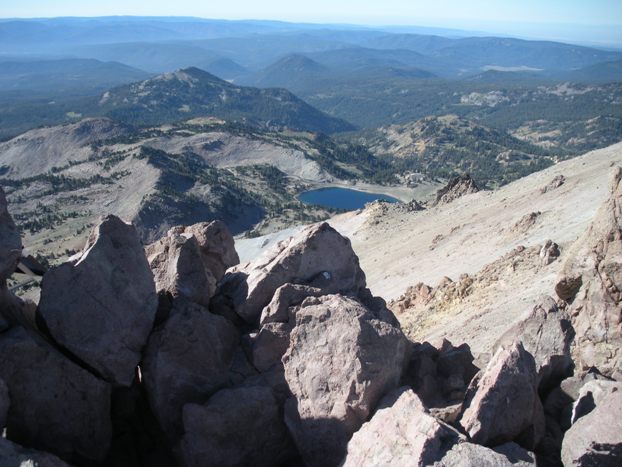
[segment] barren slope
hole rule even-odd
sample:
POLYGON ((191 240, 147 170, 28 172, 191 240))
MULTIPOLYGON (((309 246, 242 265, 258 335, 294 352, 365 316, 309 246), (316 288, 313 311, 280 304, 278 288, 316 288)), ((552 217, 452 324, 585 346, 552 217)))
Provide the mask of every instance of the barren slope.
MULTIPOLYGON (((556 165, 493 191, 484 191, 466 196, 449 204, 411 213, 402 205, 372 204, 362 211, 335 216, 330 223, 351 239, 372 292, 388 300, 398 299, 409 287, 421 282, 434 287, 446 276, 457 282, 462 274, 469 274, 473 283, 460 294, 454 294, 422 306, 415 306, 402 313, 395 307, 406 331, 419 341, 445 337, 454 342, 467 342, 483 361, 493 342, 508 328, 530 310, 540 294, 554 294, 554 281, 567 249, 583 232, 608 194, 608 184, 613 165, 622 165, 622 142, 556 165), (540 247, 548 238, 560 245, 561 257, 549 265, 543 266, 539 257, 540 247), (559 174, 565 177, 564 183, 543 193, 543 189, 559 174), (525 251, 513 251, 520 246, 526 247, 525 251)), ((253 240, 259 245, 271 243, 269 238, 253 240)))

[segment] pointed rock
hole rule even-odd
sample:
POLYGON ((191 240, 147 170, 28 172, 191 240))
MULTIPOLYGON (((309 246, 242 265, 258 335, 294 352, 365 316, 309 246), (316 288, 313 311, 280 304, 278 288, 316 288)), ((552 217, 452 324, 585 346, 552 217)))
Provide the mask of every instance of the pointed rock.
POLYGON ((168 293, 174 298, 183 298, 203 306, 209 306, 209 300, 214 295, 216 288, 216 279, 204 263, 197 239, 192 235, 180 233, 181 228, 173 228, 161 239, 149 245, 145 249, 149 264, 154 274, 157 294, 168 293))
POLYGON ((225 224, 221 221, 215 221, 198 223, 184 228, 183 233, 193 235, 197 240, 205 264, 217 281, 219 281, 224 277, 226 270, 238 264, 240 260, 236 251, 233 237, 225 224))
POLYGON ((291 330, 289 347, 282 359, 286 380, 292 395, 285 405, 285 421, 306 465, 336 465, 344 456, 348 440, 369 417, 380 398, 398 385, 405 359, 406 340, 400 329, 382 319, 379 314, 368 309, 355 300, 337 295, 329 295, 318 298, 307 298, 295 312, 295 327, 291 330))
POLYGON ((508 347, 514 342, 521 341, 525 349, 534 357, 538 373, 540 389, 546 391, 557 385, 563 379, 569 376, 572 372, 571 344, 574 334, 570 319, 566 312, 559 309, 554 299, 548 296, 544 296, 537 303, 528 317, 505 332, 494 345, 494 352, 503 347, 508 347))
POLYGON ((41 296, 38 311, 53 338, 61 345, 107 380, 128 387, 134 378, 135 370, 153 324, 157 307, 157 299, 152 273, 134 227, 113 216, 107 216, 94 228, 80 257, 49 270, 43 277, 41 296))
POLYGON ((457 431, 432 417, 414 392, 406 388, 401 388, 383 397, 378 409, 369 422, 365 423, 354 435, 347 446, 347 453, 342 467, 349 467, 369 465, 378 466, 408 465, 415 466, 428 466, 441 459, 452 446, 459 441, 461 436, 457 431))
POLYGON ((469 443, 459 443, 454 445, 450 451, 444 456, 442 460, 434 463, 434 467, 469 467, 473 466, 482 467, 530 467, 536 465, 536 459, 534 454, 522 448, 514 443, 508 443, 491 449, 480 445, 469 443))
POLYGON ((527 352, 521 343, 515 343, 506 349, 500 348, 490 361, 486 369, 473 381, 465 402, 465 407, 460 424, 473 442, 489 446, 493 446, 514 440, 527 449, 534 449, 544 435, 544 417, 543 408, 538 395, 538 380, 535 361, 532 355, 527 352))
POLYGON ((295 236, 278 244, 274 249, 266 253, 255 261, 228 273, 221 287, 221 292, 232 304, 234 311, 247 322, 253 324, 257 322, 264 307, 269 304, 278 288, 287 283, 308 285, 312 287, 321 288, 325 294, 338 293, 356 295, 365 288, 365 276, 359 265, 358 258, 352 249, 350 241, 326 223, 320 223, 308 227, 295 236))
POLYGON ((102 461, 110 444, 111 432, 110 409, 110 386, 70 361, 38 337, 30 334, 21 327, 16 327, 0 336, 0 376, 6 383, 11 401, 7 421, 7 437, 21 444, 52 452, 63 457, 102 461))

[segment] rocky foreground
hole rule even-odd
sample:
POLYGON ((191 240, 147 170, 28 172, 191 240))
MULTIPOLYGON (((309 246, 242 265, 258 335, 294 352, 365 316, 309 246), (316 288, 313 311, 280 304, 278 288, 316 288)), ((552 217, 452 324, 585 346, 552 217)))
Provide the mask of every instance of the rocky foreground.
POLYGON ((21 255, 21 238, 8 212, 4 194, 0 189, 0 426, 7 429, 0 441, 0 465, 229 466, 329 466, 432 465, 437 466, 622 465, 622 390, 620 362, 622 295, 622 170, 616 170, 608 201, 602 206, 586 235, 577 242, 553 291, 536 304, 531 314, 496 342, 494 355, 483 369, 476 367, 469 346, 447 341, 411 343, 383 299, 373 296, 349 240, 325 223, 312 225, 250 263, 240 265, 231 235, 221 222, 175 227, 157 241, 143 248, 135 228, 114 216, 104 217, 92 231, 82 252, 44 275, 40 303, 22 301, 5 287, 21 255))

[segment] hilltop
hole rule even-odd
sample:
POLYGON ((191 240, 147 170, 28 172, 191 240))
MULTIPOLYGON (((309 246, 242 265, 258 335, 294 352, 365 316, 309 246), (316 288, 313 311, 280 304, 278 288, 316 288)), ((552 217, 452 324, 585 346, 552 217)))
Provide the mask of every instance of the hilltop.
POLYGON ((236 86, 200 69, 194 67, 163 74, 147 80, 115 88, 104 93, 99 100, 98 107, 100 112, 118 121, 147 126, 175 122, 197 117, 212 117, 270 128, 287 128, 298 130, 328 133, 351 130, 353 126, 341 120, 329 116, 317 110, 284 89, 260 89, 236 86))

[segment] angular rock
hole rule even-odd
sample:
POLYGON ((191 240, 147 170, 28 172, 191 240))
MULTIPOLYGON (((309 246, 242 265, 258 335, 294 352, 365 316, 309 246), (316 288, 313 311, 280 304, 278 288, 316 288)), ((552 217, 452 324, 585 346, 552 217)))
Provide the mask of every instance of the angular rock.
POLYGON ((536 462, 534 454, 522 448, 514 443, 508 443, 492 449, 479 445, 465 442, 455 444, 440 461, 434 463, 434 467, 470 467, 474 466, 481 467, 526 467, 535 466, 536 462))
POLYGON ((565 466, 593 466, 614 467, 622 465, 622 391, 614 391, 603 398, 593 411, 578 419, 566 433, 563 440, 561 456, 565 466))
POLYGON ((287 323, 272 322, 264 324, 253 340, 252 345, 252 362, 254 366, 258 371, 263 372, 267 371, 275 365, 281 364, 281 359, 289 347, 289 337, 292 327, 287 323))
POLYGON ((154 275, 157 294, 170 293, 173 298, 183 298, 201 305, 207 307, 210 299, 214 294, 216 289, 216 279, 206 266, 201 254, 199 243, 193 235, 180 233, 181 228, 173 228, 161 239, 149 245, 145 249, 149 264, 154 275))
POLYGON ((463 196, 480 191, 480 189, 470 175, 471 174, 464 174, 451 179, 446 186, 436 192, 436 198, 433 204, 433 206, 449 203, 463 196))
POLYGON ((16 442, 68 458, 74 457, 101 461, 107 452, 111 436, 110 407, 110 386, 70 361, 38 337, 32 335, 20 327, 16 327, 0 336, 0 376, 5 382, 8 388, 11 402, 7 422, 7 437, 16 442))
POLYGON ((4 438, 0 437, 0 465, 3 467, 68 467, 70 466, 57 457, 51 454, 22 447, 4 438))
POLYGON ((542 266, 546 266, 554 262, 558 257, 559 259, 560 253, 559 246, 555 243, 550 240, 547 240, 541 249, 539 254, 542 266))
POLYGON ((622 378, 622 354, 619 350, 622 345, 622 327, 620 323, 620 310, 622 306, 622 228, 622 168, 617 167, 614 172, 608 200, 601 206, 588 229, 569 250, 556 289, 561 299, 572 300, 569 311, 576 334, 573 351, 573 356, 579 372, 585 372, 594 367, 599 369, 604 375, 617 379, 622 378), (575 293, 574 297, 567 298, 567 284, 574 284, 575 293))
POLYGON ((224 276, 227 269, 239 264, 239 257, 235 249, 234 240, 228 228, 222 221, 217 220, 215 221, 198 223, 184 228, 183 233, 192 235, 196 238, 200 248, 201 254, 205 264, 217 281, 220 281, 224 276))
POLYGON ((184 436, 180 449, 183 465, 190 467, 204 467, 249 466, 266 467, 283 464, 296 454, 281 416, 279 407, 270 389, 262 386, 252 386, 220 390, 204 405, 188 404, 183 407, 184 436))
POLYGON ((229 369, 239 344, 239 334, 236 328, 225 318, 213 314, 199 305, 183 300, 175 300, 170 316, 163 324, 155 329, 149 339, 141 366, 144 383, 152 409, 162 428, 172 439, 178 437, 182 431, 182 408, 186 403, 201 403, 208 399, 210 395, 229 383, 229 369))
POLYGON ((303 302, 306 297, 319 297, 326 294, 321 288, 310 287, 305 285, 286 283, 276 290, 269 304, 263 309, 260 320, 260 325, 262 326, 268 323, 277 322, 286 323, 289 319, 288 309, 292 306, 298 305, 303 302))
POLYGON ((502 347, 509 347, 514 341, 521 341, 524 347, 535 359, 539 380, 539 388, 543 391, 550 389, 572 373, 573 364, 571 354, 571 344, 574 334, 570 319, 566 312, 559 309, 554 299, 548 296, 543 296, 537 303, 528 317, 511 328, 503 334, 495 344, 493 352, 502 347))
POLYGON ((451 447, 460 440, 460 435, 452 428, 437 420, 428 413, 423 404, 413 391, 406 388, 401 388, 383 397, 378 409, 369 422, 365 423, 353 436, 347 446, 347 454, 342 465, 346 467, 370 465, 377 466, 399 466, 403 465, 422 466, 431 465, 442 458, 451 447))
POLYGON ((549 183, 540 189, 541 194, 544 194, 560 187, 564 184, 566 180, 564 176, 565 175, 559 175, 555 176, 549 183))
POLYGON ((365 276, 359 265, 358 258, 352 249, 350 241, 326 223, 320 223, 308 227, 295 236, 278 244, 274 249, 267 252, 255 261, 228 273, 225 277, 221 286, 221 293, 230 301, 235 312, 247 322, 252 324, 256 323, 264 307, 269 304, 278 288, 287 283, 308 285, 312 287, 321 288, 325 294, 339 293, 356 295, 365 288, 365 276))
POLYGON ((329 295, 318 298, 307 298, 295 312, 295 326, 291 332, 289 348, 282 359, 286 380, 292 395, 285 405, 285 421, 306 465, 335 465, 343 458, 348 440, 367 419, 382 396, 398 385, 405 359, 406 340, 400 329, 380 318, 381 314, 368 309, 355 300, 338 295, 329 295))
POLYGON ((473 382, 465 401, 465 408, 460 423, 473 442, 489 446, 493 446, 512 441, 516 442, 527 449, 535 448, 544 434, 544 418, 543 409, 538 394, 538 378, 534 359, 520 343, 515 343, 506 349, 500 348, 490 361, 486 369, 473 382))
POLYGON ((6 196, 0 185, 0 285, 14 272, 22 252, 22 246, 20 234, 18 229, 8 211, 6 196))
POLYGON ((153 325, 157 306, 157 299, 152 273, 134 227, 113 216, 106 216, 93 230, 79 259, 65 263, 48 271, 43 278, 41 295, 38 312, 50 333, 57 342, 109 381, 126 386, 131 384, 141 353, 153 325))
POLYGON ((0 434, 6 426, 7 415, 10 404, 10 399, 8 391, 8 387, 7 387, 5 382, 0 378, 0 434))
POLYGON ((581 387, 579 394, 574 404, 571 419, 571 423, 575 423, 580 418, 588 414, 602 403, 603 400, 610 394, 618 391, 622 393, 622 383, 620 382, 603 380, 591 380, 581 387))

